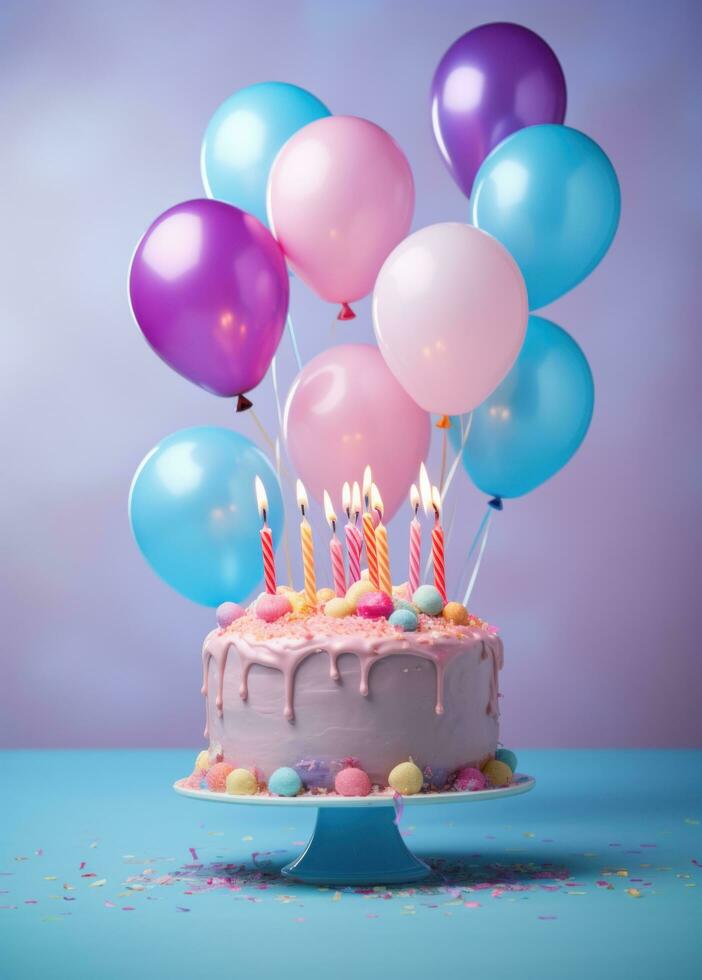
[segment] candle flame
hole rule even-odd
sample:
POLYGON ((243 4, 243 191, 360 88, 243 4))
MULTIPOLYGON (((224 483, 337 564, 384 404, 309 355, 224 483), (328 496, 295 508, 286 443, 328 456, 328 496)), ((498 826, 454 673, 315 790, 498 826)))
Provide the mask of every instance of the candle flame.
POLYGON ((420 505, 420 495, 417 486, 413 483, 410 490, 410 502, 412 510, 416 513, 420 505))
POLYGON ((349 483, 345 482, 342 489, 342 506, 348 517, 350 518, 351 504, 351 489, 349 483))
POLYGON ((354 482, 352 493, 352 512, 357 519, 362 510, 361 495, 361 491, 358 482, 354 482))
POLYGON ((260 477, 256 474, 254 483, 259 516, 265 520, 268 509, 268 504, 267 497, 264 485, 260 477))
POLYGON ((432 488, 424 462, 420 466, 419 487, 421 498, 422 507, 427 516, 432 508, 432 488))
POLYGON ((434 509, 437 520, 439 519, 441 515, 442 503, 440 491, 436 486, 432 486, 431 491, 431 500, 433 509, 434 509))
POLYGON ((335 529, 336 521, 336 516, 329 493, 325 489, 323 496, 324 509, 327 522, 332 529, 335 529))
POLYGON ((299 478, 296 483, 296 487, 297 503, 303 514, 304 515, 308 507, 308 499, 305 488, 301 480, 299 478))
POLYGON ((363 480, 363 496, 367 503, 370 499, 372 484, 372 475, 371 468, 368 464, 364 469, 363 480))
POLYGON ((381 519, 382 519, 384 509, 383 502, 377 487, 373 482, 371 488, 371 505, 373 509, 377 511, 381 519))

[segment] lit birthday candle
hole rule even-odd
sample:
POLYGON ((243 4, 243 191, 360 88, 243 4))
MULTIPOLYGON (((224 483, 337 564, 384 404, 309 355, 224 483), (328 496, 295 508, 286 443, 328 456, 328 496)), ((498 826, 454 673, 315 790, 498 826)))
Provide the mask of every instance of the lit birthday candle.
POLYGON ((413 518, 410 524, 409 555, 409 583, 410 595, 414 594, 420 583, 421 547, 421 527, 418 517, 418 511, 420 504, 420 496, 416 485, 412 484, 410 492, 410 502, 413 512, 413 518))
POLYGON ((272 532, 267 523, 268 504, 267 497, 263 483, 259 476, 256 476, 254 483, 259 515, 262 519, 263 525, 260 533, 263 561, 264 576, 266 592, 270 594, 276 594, 276 574, 272 532))
POLYGON ((392 597, 392 581, 390 569, 387 533, 385 526, 382 521, 383 513, 383 502, 376 486, 372 483, 371 492, 371 504, 373 509, 378 515, 379 520, 375 530, 375 537, 377 561, 379 590, 392 597))
POLYGON ((447 600, 445 574, 444 533, 441 524, 441 498, 438 487, 432 486, 432 505, 435 515, 435 521, 432 533, 432 557, 434 573, 434 584, 445 604, 447 600))
POLYGON ((336 517, 329 494, 325 489, 324 494, 324 508, 327 521, 332 531, 332 536, 330 542, 330 556, 333 576, 334 588, 338 597, 343 597, 346 593, 346 587, 344 563, 342 547, 336 532, 336 517))
POLYGON ((364 540, 370 580, 375 589, 379 589, 377 557, 375 535, 375 523, 370 508, 370 499, 372 484, 372 477, 370 465, 365 467, 363 479, 363 492, 365 504, 365 508, 362 519, 364 540))
POLYGON ((298 479, 296 485, 298 506, 300 507, 302 518, 300 526, 300 534, 303 564, 305 597, 308 606, 314 609, 316 605, 316 584, 313 541, 312 530, 306 516, 306 511, 308 507, 308 499, 302 481, 298 479))
POLYGON ((358 483, 354 483, 353 494, 348 482, 343 484, 342 495, 342 504, 348 519, 345 529, 345 536, 349 569, 349 579, 351 584, 360 580, 361 574, 360 564, 361 560, 362 536, 357 526, 358 517, 361 511, 360 490, 358 483))

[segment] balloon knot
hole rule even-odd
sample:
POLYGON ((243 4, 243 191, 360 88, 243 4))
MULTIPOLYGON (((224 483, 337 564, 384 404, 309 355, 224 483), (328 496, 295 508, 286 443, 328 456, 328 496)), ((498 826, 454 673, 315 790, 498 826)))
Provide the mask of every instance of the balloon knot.
POLYGON ((356 318, 356 314, 351 307, 347 302, 343 302, 340 310, 337 317, 338 320, 343 321, 351 320, 356 318))
POLYGON ((451 426, 450 416, 446 415, 442 415, 436 424, 436 428, 443 429, 449 429, 451 426))
POLYGON ((503 502, 501 497, 497 496, 488 501, 488 506, 498 511, 503 511, 503 502))
POLYGON ((252 408, 253 404, 244 394, 239 394, 237 398, 236 413, 243 412, 247 410, 252 408))

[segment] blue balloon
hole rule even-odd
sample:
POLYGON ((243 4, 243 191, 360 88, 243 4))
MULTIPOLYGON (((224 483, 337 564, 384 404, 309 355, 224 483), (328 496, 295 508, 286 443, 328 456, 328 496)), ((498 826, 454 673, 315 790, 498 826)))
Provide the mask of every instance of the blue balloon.
POLYGON ((606 253, 615 235, 620 215, 620 190, 617 177, 609 158, 594 141, 579 131, 560 125, 537 125, 520 130, 501 142, 484 161, 476 176, 472 200, 472 223, 497 238, 511 253, 521 269, 527 286, 530 309, 538 309, 569 291, 591 273, 606 253))
POLYGON ((331 114, 328 108, 312 94, 297 86, 280 82, 264 82, 241 89, 225 101, 215 112, 206 129, 201 152, 201 174, 207 196, 224 201, 252 214, 267 226, 266 196, 269 173, 276 155, 293 134, 306 125, 331 114))
MULTIPOLYGON (((512 369, 491 396, 474 411, 471 427, 463 453, 463 465, 474 483, 483 491, 493 497, 513 498, 526 494, 550 478, 570 460, 584 439, 592 417, 594 398, 594 387, 590 367, 580 347, 566 331, 548 320, 533 315, 529 318, 524 345, 512 369)), ((460 428, 453 423, 449 431, 453 446, 460 448, 460 428)))
POLYGON ((268 499, 268 520, 276 546, 282 530, 284 513, 279 481, 271 464, 255 444, 236 432, 218 427, 204 426, 179 430, 161 441, 142 461, 132 481, 129 499, 129 519, 138 547, 155 572, 182 595, 206 606, 215 607, 225 601, 241 601, 249 595, 264 575, 259 532, 261 525, 254 488, 255 475, 261 476, 268 499))

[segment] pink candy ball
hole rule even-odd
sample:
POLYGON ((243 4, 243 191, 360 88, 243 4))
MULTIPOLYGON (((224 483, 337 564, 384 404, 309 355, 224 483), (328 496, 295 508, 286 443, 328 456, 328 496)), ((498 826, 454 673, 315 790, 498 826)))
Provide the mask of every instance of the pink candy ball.
POLYGON ((205 777, 207 788, 213 792, 225 792, 226 788, 226 779, 229 773, 233 771, 233 767, 227 763, 221 762, 211 767, 208 771, 205 777))
POLYGON ((341 770, 336 776, 334 785, 337 793, 343 796, 367 796, 371 790, 371 782, 369 777, 366 772, 358 768, 350 767, 341 770))
POLYGON ((454 782, 454 789, 461 791, 475 791, 484 789, 487 784, 486 778, 479 769, 472 767, 464 767, 457 772, 454 782))
POLYGON ((219 627, 224 629, 245 614, 245 609, 237 603, 231 602, 224 602, 216 609, 216 620, 219 627))
POLYGON ((267 593, 260 596, 256 602, 255 607, 255 613, 257 617, 267 622, 273 622, 292 611, 292 606, 288 598, 282 594, 277 594, 273 595, 267 593))
POLYGON ((358 602, 356 610, 357 615, 370 619, 388 618, 394 610, 394 604, 391 597, 382 592, 369 592, 362 595, 358 602))

